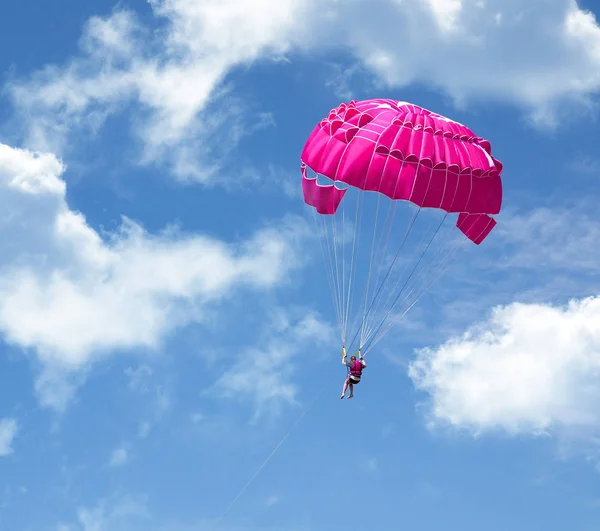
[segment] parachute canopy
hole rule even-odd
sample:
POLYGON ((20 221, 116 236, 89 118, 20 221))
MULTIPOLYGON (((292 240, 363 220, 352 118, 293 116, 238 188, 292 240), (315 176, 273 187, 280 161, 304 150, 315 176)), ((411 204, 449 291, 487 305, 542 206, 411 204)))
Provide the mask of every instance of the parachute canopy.
MULTIPOLYGON (((359 347, 378 334, 387 319, 397 317, 391 314, 403 293, 389 293, 390 285, 398 279, 394 266, 407 261, 399 258, 400 249, 392 261, 385 254, 388 244, 398 233, 392 226, 397 203, 417 207, 414 218, 423 209, 433 210, 443 214, 443 220, 450 213, 457 213, 456 227, 472 242, 479 245, 489 234, 497 223, 491 216, 500 212, 502 201, 501 163, 491 155, 491 143, 478 136, 462 124, 413 104, 389 99, 371 99, 340 104, 318 123, 308 138, 301 155, 302 186, 305 203, 313 208, 322 239, 323 250, 342 334, 342 343, 346 345, 346 332, 351 304, 351 290, 357 288, 355 279, 357 274, 365 296, 359 347), (346 238, 336 236, 346 234, 346 213, 338 214, 348 192, 356 194, 357 204, 350 217, 354 217, 354 234, 349 271, 345 260, 346 238), (360 251, 358 241, 366 223, 361 220, 365 192, 374 192, 377 210, 366 218, 367 231, 373 234, 371 246, 360 251), (382 312, 380 296, 395 302, 383 312, 384 320, 368 323, 374 312, 382 312), (388 203, 388 215, 382 225, 379 213, 382 199, 388 203), (390 268, 381 280, 381 270, 373 287, 372 276, 374 267, 390 268), (361 277, 355 266, 358 260, 358 268, 367 261, 368 269, 361 277), (326 218, 331 218, 330 228, 326 218)), ((438 227, 402 289, 414 283, 419 265, 424 262, 425 253, 432 248, 432 241, 440 231, 438 227)), ((413 218, 400 241, 400 248, 404 247, 415 222, 413 218)), ((414 285, 412 295, 418 294, 414 285)), ((394 288, 403 283, 399 279, 394 288)))

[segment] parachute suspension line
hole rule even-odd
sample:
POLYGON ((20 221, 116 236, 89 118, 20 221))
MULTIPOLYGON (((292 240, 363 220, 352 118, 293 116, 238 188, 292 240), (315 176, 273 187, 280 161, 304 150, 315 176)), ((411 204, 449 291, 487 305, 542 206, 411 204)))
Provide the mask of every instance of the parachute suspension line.
POLYGON ((364 355, 377 345, 377 343, 410 311, 429 290, 446 272, 452 265, 456 259, 460 247, 465 247, 465 242, 461 242, 451 253, 450 256, 446 257, 442 265, 438 267, 438 273, 433 276, 426 284, 425 288, 421 291, 411 304, 398 316, 389 322, 383 332, 377 335, 363 354, 364 355))
MULTIPOLYGON (((341 303, 346 300, 345 269, 345 247, 346 249, 345 240, 345 201, 342 201, 341 205, 342 207, 342 218, 341 222, 342 240, 342 298, 341 303)), ((346 345, 345 344, 346 338, 346 330, 344 326, 342 333, 342 346, 346 345)))
MULTIPOLYGON (((384 228, 379 241, 376 253, 377 255, 381 249, 381 258, 377 260, 380 265, 384 262, 389 243, 390 238, 394 224, 394 220, 396 213, 396 208, 398 204, 398 201, 390 201, 390 204, 383 227, 387 227, 387 232, 384 228), (385 236, 385 243, 382 250, 381 247, 382 241, 384 241, 385 236)), ((383 284, 379 285, 379 281, 384 267, 378 267, 377 272, 377 277, 375 282, 375 286, 379 286, 378 290, 370 304, 369 311, 364 315, 363 322, 367 325, 367 318, 373 305, 377 299, 377 296, 385 284, 385 279, 383 284)), ((365 327, 362 328, 361 333, 360 345, 364 345, 365 335, 365 327)), ((394 262, 393 261, 387 273, 389 275, 394 266, 394 262)))
MULTIPOLYGON (((402 303, 410 299, 411 295, 417 290, 417 285, 421 280, 420 286, 425 285, 425 289, 417 296, 413 303, 411 303, 406 311, 401 314, 400 319, 408 310, 412 308, 429 289, 445 272, 450 267, 454 261, 458 250, 462 245, 458 245, 447 259, 441 261, 436 270, 438 272, 441 268, 441 273, 430 276, 427 273, 436 267, 434 264, 436 260, 442 252, 451 245, 451 241, 446 241, 438 250, 425 272, 421 271, 413 278, 409 286, 410 290, 408 294, 403 299, 402 303), (421 281, 422 276, 425 280, 421 281)), ((436 235, 437 235, 449 212, 446 213, 419 261, 421 261, 436 235)), ((402 294, 407 285, 406 282, 396 298, 396 300, 384 318, 381 323, 382 324, 393 309, 398 299, 402 294)), ((417 262, 407 282, 410 281, 418 264, 417 262)), ((454 191, 452 202, 453 202, 458 189, 458 185, 454 191)), ((372 330, 369 330, 367 340, 372 337, 372 330)), ((391 327, 389 325, 380 337, 382 337, 391 327)), ((389 295, 395 293, 396 285, 389 295)), ((374 344, 372 340, 369 351, 374 344)), ((460 241, 464 244, 464 239, 460 241)), ((386 305, 389 300, 389 296, 386 303, 386 305)))
POLYGON ((381 198, 381 194, 377 194, 377 205, 374 224, 369 265, 369 268, 367 276, 367 281, 364 296, 364 306, 362 322, 361 327, 361 339, 360 344, 362 347, 362 339, 364 336, 364 331, 367 313, 367 305, 369 292, 374 254, 375 243, 377 231, 377 226, 379 214, 379 210, 381 198))
MULTIPOLYGON (((401 314, 400 318, 411 308, 416 304, 416 303, 445 272, 453 262, 459 249, 458 245, 450 254, 446 255, 437 263, 434 262, 439 256, 443 255, 443 251, 451 245, 446 241, 437 251, 435 256, 422 274, 414 278, 409 286, 410 290, 403 298, 401 302, 401 307, 405 302, 409 302, 413 293, 417 292, 417 296, 413 302, 409 304, 408 309, 401 314)), ((388 332, 386 330, 382 335, 388 332)), ((389 325, 388 329, 392 327, 389 325)))
MULTIPOLYGON (((388 214, 386 215, 386 219, 384 223, 384 226, 388 227, 384 246, 381 255, 381 262, 383 262, 388 247, 390 235, 391 235, 395 217, 398 201, 390 201, 390 205, 388 209, 388 214), (391 221, 390 218, 390 212, 391 214, 391 221), (390 221, 388 224, 388 219, 390 221)), ((378 285, 382 270, 382 268, 378 268, 378 272, 376 281, 374 285, 378 285)), ((381 246, 381 242, 383 239, 383 233, 378 246, 378 252, 381 246)))
POLYGON ((323 240, 320 235, 321 231, 320 223, 315 209, 311 208, 313 215, 315 226, 319 234, 319 241, 323 257, 323 261, 325 264, 327 280, 328 282, 331 295, 341 336, 343 338, 344 334, 341 311, 338 305, 338 298, 336 294, 335 286, 333 280, 333 275, 331 271, 330 272, 331 266, 330 260, 328 260, 328 254, 326 250, 326 246, 323 244, 323 240))
MULTIPOLYGON (((461 241, 446 259, 442 259, 436 268, 434 264, 436 260, 442 252, 442 249, 438 249, 428 268, 426 268, 425 273, 421 272, 415 276, 410 285, 410 291, 403 299, 402 304, 410 299, 412 294, 417 290, 417 295, 415 299, 401 315, 385 328, 384 332, 380 334, 376 331, 374 335, 369 329, 367 341, 372 338, 371 343, 367 351, 371 349, 393 326, 394 322, 398 321, 406 314, 447 270, 453 264, 459 249, 465 244, 465 239, 461 241), (421 281, 419 287, 425 285, 424 289, 420 293, 416 287, 422 276, 425 280, 421 281), (435 268, 436 273, 431 276, 424 274, 435 268)), ((420 262, 443 224, 448 215, 447 211, 446 213, 419 261, 420 262)), ((389 311, 380 323, 379 329, 393 309, 398 299, 402 294, 407 284, 405 283, 389 311)), ((443 251, 451 245, 451 241, 447 241, 442 245, 443 251)), ((458 189, 458 185, 454 191, 452 202, 453 202, 458 189)), ((407 282, 412 276, 418 264, 417 262, 407 282)), ((395 286, 391 293, 395 292, 396 286, 395 286)), ((389 300, 389 296, 386 303, 386 305, 389 300)))
POLYGON ((333 295, 333 302, 336 307, 336 312, 338 313, 338 317, 341 333, 343 336, 342 309, 339 293, 339 287, 336 282, 333 255, 331 250, 329 230, 327 223, 327 218, 323 216, 322 222, 323 228, 323 232, 325 236, 325 242, 324 246, 326 251, 329 266, 328 273, 331 279, 331 283, 333 288, 332 297, 333 295))
POLYGON ((294 423, 288 430, 277 445, 273 449, 267 457, 236 496, 229 504, 221 515, 212 526, 214 530, 229 512, 233 506, 257 477, 277 451, 279 449, 295 428, 306 415, 316 402, 328 384, 326 383, 320 390, 309 404, 300 415, 294 423))
POLYGON ((354 275, 356 270, 355 265, 355 255, 357 240, 360 241, 360 234, 358 230, 358 226, 360 214, 359 214, 362 210, 362 194, 357 194, 358 196, 355 218, 355 222, 353 239, 352 254, 351 262, 348 285, 347 300, 344 325, 344 333, 343 346, 345 346, 346 334, 351 305, 351 292, 354 275))
POLYGON ((410 303, 409 310, 431 287, 434 284, 442 277, 455 261, 460 247, 465 245, 465 242, 464 242, 458 246, 447 256, 435 266, 434 271, 431 275, 427 275, 425 281, 421 282, 420 286, 424 286, 424 288, 420 290, 415 287, 412 288, 410 293, 405 297, 405 301, 409 301, 412 294, 416 291, 417 295, 414 302, 410 303))
MULTIPOLYGON (((400 297, 404 288, 412 276, 433 241, 438 233, 448 214, 447 212, 442 219, 436 230, 421 255, 419 259, 413 268, 409 277, 396 297, 389 310, 388 310, 370 339, 377 336, 377 334, 380 330, 400 297)), ((365 349, 369 351, 369 348, 365 349)))
MULTIPOLYGON (((366 342, 371 337, 373 327, 375 322, 379 321, 379 316, 380 312, 383 313, 393 295, 400 284, 409 266, 415 258, 418 252, 418 249, 421 248, 427 236, 434 225, 434 219, 432 219, 429 224, 429 228, 423 232, 418 244, 414 249, 409 259, 402 268, 393 287, 389 292, 387 298, 382 305, 382 298, 378 301, 374 311, 374 316, 367 332, 365 340, 366 342)), ((410 278, 409 276, 399 294, 400 295, 410 278)), ((445 216, 438 227, 438 231, 445 219, 445 216)), ((429 243, 431 244, 436 233, 434 233, 429 243)), ((412 274, 418 265, 419 261, 414 266, 412 274)), ((424 254, 427 250, 427 246, 421 256, 421 260, 424 254)))
POLYGON ((332 293, 338 316, 338 320, 340 325, 341 333, 343 336, 342 314, 339 291, 339 286, 336 281, 335 268, 335 261, 331 250, 329 230, 327 224, 327 219, 325 216, 322 221, 323 227, 323 232, 325 236, 325 247, 327 255, 329 267, 328 274, 330 275, 333 288, 333 293, 332 293))
MULTIPOLYGON (((370 314, 371 310, 381 291, 386 284, 390 274, 410 233, 418 216, 421 211, 420 206, 415 212, 406 230, 403 238, 401 243, 392 261, 390 266, 387 271, 382 282, 379 286, 372 300, 366 313, 366 317, 370 314)), ((354 343, 360 331, 360 329, 356 331, 356 332, 350 344, 351 345, 354 343)), ((361 348, 365 345, 359 344, 359 348, 361 348)))
MULTIPOLYGON (((340 279, 339 264, 337 256, 338 255, 337 244, 337 235, 335 214, 331 216, 331 220, 333 240, 333 258, 335 266, 335 276, 337 291, 337 293, 339 300, 340 316, 341 314, 343 301, 342 296, 340 279)), ((345 330, 342 325, 342 343, 345 335, 345 330)))
POLYGON ((460 244, 454 248, 455 249, 445 256, 445 251, 451 246, 452 242, 447 240, 443 245, 438 248, 433 258, 420 276, 416 276, 408 287, 409 291, 407 295, 404 297, 403 301, 409 300, 413 292, 418 291, 417 284, 418 286, 427 285, 430 280, 427 279, 436 278, 437 271, 443 269, 446 264, 454 260, 456 254, 462 244, 460 244), (439 263, 435 263, 437 259, 439 263), (440 255, 443 258, 439 259, 440 255))
MULTIPOLYGON (((392 295, 399 284, 401 279, 404 274, 404 273, 408 267, 409 262, 406 262, 406 265, 402 271, 402 275, 398 278, 398 280, 394 286, 387 299, 385 305, 388 303, 392 295)), ((430 177, 427 187, 425 191, 425 196, 423 197, 426 197, 428 192, 431 185, 431 179, 430 177)), ((364 344, 364 342, 368 340, 368 336, 366 337, 362 336, 361 339, 361 348, 364 344)), ((379 303, 378 303, 375 310, 375 315, 377 315, 379 310, 379 303)), ((442 220, 438 229, 439 231, 439 229, 443 223, 444 220, 446 219, 447 213, 446 214, 442 220)), ((437 230, 436 232, 433 237, 437 234, 437 230)), ((411 276, 414 271, 414 268, 412 273, 411 271, 411 276)), ((415 265, 415 269, 417 265, 419 262, 415 265)), ((399 296, 402 291, 402 289, 399 294, 399 296)), ((374 322, 377 319, 373 319, 374 322)), ((421 206, 418 210, 420 211, 421 206)), ((426 247, 425 251, 425 253, 427 249, 426 247)), ((433 224, 433 219, 432 222, 433 224)), ((423 237, 425 236, 424 234, 423 237)), ((421 257, 422 258, 423 254, 421 257)))
MULTIPOLYGON (((348 200, 346 197, 340 204, 337 211, 332 218, 332 222, 334 222, 334 230, 340 235, 336 239, 336 248, 339 244, 340 249, 337 251, 336 260, 338 264, 340 260, 339 256, 341 253, 341 267, 338 269, 342 272, 338 278, 340 281, 338 289, 340 293, 340 308, 342 323, 342 346, 344 346, 346 341, 347 325, 347 314, 348 314, 346 301, 350 296, 350 291, 346 287, 346 278, 347 274, 346 267, 346 241, 347 240, 345 215, 346 207, 348 200)), ((355 220, 354 236, 353 247, 356 241, 356 226, 357 220, 355 220)))
MULTIPOLYGON (((367 305, 369 297, 373 264, 375 257, 375 244, 378 227, 380 206, 382 196, 379 192, 377 195, 377 201, 374 221, 373 226, 373 233, 372 237, 370 257, 365 289, 364 290, 364 303, 362 321, 360 327, 361 338, 359 344, 359 348, 362 347, 367 314, 367 305)), ((384 173, 385 172, 381 172, 379 183, 379 189, 381 189, 384 173)), ((381 236, 379 239, 377 247, 378 252, 383 235, 383 230, 381 236)), ((398 185, 399 179, 397 179, 394 189, 394 193, 398 185)), ((386 222, 389 215, 390 209, 388 209, 388 216, 386 216, 386 222)))
MULTIPOLYGON (((362 244, 361 239, 363 231, 363 223, 362 214, 364 203, 364 194, 360 194, 358 197, 360 201, 360 211, 358 215, 359 220, 356 250, 356 259, 354 267, 354 274, 352 282, 357 285, 352 287, 352 289, 348 291, 349 301, 349 311, 348 316, 347 329, 355 329, 360 318, 359 313, 354 311, 353 307, 357 298, 360 300, 356 293, 360 286, 357 282, 357 276, 361 273, 362 269, 360 259, 361 255, 363 256, 366 254, 362 248, 362 244)), ((360 307, 360 302, 358 304, 360 307)))
MULTIPOLYGON (((384 263, 385 258, 390 236, 392 232, 393 224, 396 212, 397 201, 391 200, 388 209, 383 231, 378 244, 377 251, 379 251, 384 235, 386 225, 388 228, 385 243, 380 260, 378 260, 379 264, 384 263), (387 224, 391 214, 391 223, 387 224)), ((368 312, 364 311, 359 348, 363 347, 365 340, 365 327, 367 320, 368 312)), ((372 306, 390 274, 395 264, 396 256, 387 273, 386 278, 374 297, 369 307, 369 313, 372 306)), ((404 244, 420 210, 420 206, 408 229, 397 253, 398 255, 404 244)), ((383 268, 379 267, 375 285, 378 285, 382 269, 383 268)), ((376 230, 377 224, 377 217, 379 209, 379 200, 381 196, 378 194, 378 200, 375 226, 374 230, 376 230)), ((401 180, 397 178, 392 196, 394 196, 397 188, 401 180)), ((370 270, 369 272, 368 281, 370 281, 370 270)), ((380 183, 383 178, 383 171, 382 173, 380 183)), ((404 168, 404 160, 401 167, 404 168)), ((366 306, 366 298, 365 303, 366 306)))
MULTIPOLYGON (((421 247, 429 230, 424 233, 415 251, 404 267, 401 275, 399 275, 394 287, 390 290, 389 294, 379 313, 379 307, 373 322, 380 322, 374 332, 375 325, 369 330, 366 341, 369 341, 380 330, 395 307, 400 298, 411 281, 414 283, 424 274, 420 269, 417 273, 418 266, 422 261, 448 215, 446 214, 429 240, 404 283, 398 292, 391 305, 389 305, 390 300, 393 296, 405 275, 408 268, 417 254, 417 249, 421 247), (387 307, 387 313, 385 310, 387 307)), ((429 227, 433 226, 433 219, 429 227)))

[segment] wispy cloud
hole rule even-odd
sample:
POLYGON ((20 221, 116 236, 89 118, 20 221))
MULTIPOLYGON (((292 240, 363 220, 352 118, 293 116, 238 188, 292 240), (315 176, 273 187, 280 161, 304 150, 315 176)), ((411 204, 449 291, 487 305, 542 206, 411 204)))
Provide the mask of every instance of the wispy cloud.
POLYGON ((147 363, 142 363, 136 368, 129 367, 125 369, 126 376, 129 376, 129 388, 135 391, 145 393, 149 392, 148 379, 153 373, 151 368, 147 363))
POLYGON ((376 458, 369 458, 366 462, 366 467, 370 472, 374 472, 378 470, 378 462, 376 458))
POLYGON ((195 424, 202 422, 205 418, 205 416, 204 414, 199 412, 196 412, 191 415, 191 421, 195 424))
POLYGON ((0 456, 6 456, 13 453, 13 443, 18 431, 18 424, 15 418, 5 418, 0 420, 0 456))
POLYGON ((335 63, 330 66, 331 70, 331 78, 325 82, 326 87, 332 90, 335 96, 343 101, 349 101, 356 98, 353 92, 353 79, 360 76, 362 78, 367 77, 364 69, 358 62, 349 66, 335 63))
POLYGON ((271 507, 277 503, 279 502, 279 497, 275 495, 272 495, 268 497, 265 503, 265 505, 267 508, 271 507))
MULTIPOLYGON (((428 293, 436 302, 439 313, 435 312, 436 327, 428 331, 427 341, 434 342, 457 334, 474 319, 478 319, 492 307, 498 305, 507 305, 514 301, 529 303, 552 303, 565 302, 574 297, 582 298, 600 289, 600 283, 596 274, 597 264, 600 259, 600 224, 591 201, 574 202, 570 200, 557 205, 518 211, 506 209, 489 239, 480 247, 469 247, 445 275, 428 293)), ((430 308, 425 315, 417 304, 410 313, 414 320, 425 322, 432 317, 430 308)), ((417 325, 411 336, 424 335, 417 325)))
POLYGON ((297 370, 294 358, 303 353, 309 341, 313 352, 317 349, 334 345, 333 326, 315 313, 301 309, 285 311, 281 309, 274 310, 262 333, 259 341, 261 346, 249 348, 242 351, 234 366, 223 374, 215 384, 214 389, 218 395, 246 402, 250 399, 255 407, 255 420, 267 411, 277 413, 283 404, 293 405, 297 404, 296 397, 298 387, 293 377, 297 370))
MULTIPOLYGON (((56 527, 57 531, 207 531, 215 526, 214 520, 200 518, 186 521, 180 518, 162 518, 156 515, 144 498, 119 493, 101 500, 96 503, 80 507, 76 512, 76 517, 70 522, 61 522, 56 527)), ((252 524, 241 525, 222 522, 218 528, 227 531, 255 531, 262 528, 252 524)), ((286 525, 279 527, 283 531, 308 531, 309 527, 303 524, 296 525, 286 525)), ((265 506, 271 507, 279 501, 278 496, 269 496, 265 502, 265 506)))
POLYGON ((115 467, 122 466, 126 464, 129 460, 130 455, 128 450, 123 445, 113 450, 110 457, 109 461, 109 465, 115 467))
POLYGON ((139 423, 138 430, 138 437, 143 439, 147 437, 151 431, 152 425, 149 421, 144 421, 139 423))
POLYGON ((497 226, 497 241, 495 245, 498 256, 495 267, 504 269, 525 268, 542 272, 559 270, 563 272, 589 272, 595 270, 600 256, 600 228, 594 208, 589 203, 582 202, 554 208, 546 207, 538 208, 525 214, 507 214, 497 226))
POLYGON ((164 375, 159 375, 147 362, 142 362, 136 367, 127 367, 124 372, 129 378, 128 386, 131 391, 143 397, 144 411, 143 415, 147 418, 138 424, 137 436, 143 439, 148 437, 155 425, 163 421, 171 408, 172 402, 172 390, 170 384, 164 375))
POLYGON ((78 509, 76 521, 67 523, 62 522, 57 525, 59 530, 72 531, 94 531, 152 529, 156 529, 151 514, 144 501, 127 495, 116 495, 100 501, 94 507, 82 507, 78 509))
POLYGON ((596 175, 600 174, 600 160, 596 157, 588 155, 581 155, 576 157, 568 164, 567 168, 581 174, 588 175, 596 175))

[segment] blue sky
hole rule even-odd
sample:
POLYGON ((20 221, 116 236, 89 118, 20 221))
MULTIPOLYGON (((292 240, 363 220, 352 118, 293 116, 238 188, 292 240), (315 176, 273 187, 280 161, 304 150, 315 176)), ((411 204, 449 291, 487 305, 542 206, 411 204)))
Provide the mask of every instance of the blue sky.
POLYGON ((597 129, 600 55, 599 5, 572 1, 426 0, 413 4, 394 1, 277 0, 241 1, 62 2, 59 8, 31 0, 5 5, 0 22, 0 249, 0 529, 20 531, 208 531, 277 444, 288 437, 216 528, 229 531, 371 529, 594 530, 599 526, 600 336, 598 185, 597 129), (300 193, 299 154, 312 127, 341 101, 374 97, 407 100, 458 120, 492 142, 493 154, 504 163, 504 202, 497 226, 480 248, 471 247, 368 356, 369 365, 352 401, 338 399, 346 372, 339 362, 340 341, 318 240, 300 193))

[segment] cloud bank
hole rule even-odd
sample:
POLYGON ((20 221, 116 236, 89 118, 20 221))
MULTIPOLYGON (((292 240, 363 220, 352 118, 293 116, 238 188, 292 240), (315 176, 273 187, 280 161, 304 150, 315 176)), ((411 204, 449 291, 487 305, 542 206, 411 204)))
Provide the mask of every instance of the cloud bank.
POLYGON ((228 297, 250 290, 268 290, 287 281, 290 272, 304 263, 298 249, 305 234, 303 224, 284 221, 275 228, 265 226, 244 241, 229 243, 201 235, 186 235, 168 228, 160 235, 150 234, 132 220, 124 219, 120 230, 105 240, 88 224, 82 214, 71 209, 65 200, 64 165, 52 154, 38 154, 0 144, 0 229, 2 256, 0 263, 0 331, 9 344, 34 351, 46 370, 37 382, 43 403, 61 409, 70 395, 63 385, 65 372, 81 369, 94 360, 119 349, 141 348, 156 349, 168 332, 192 323, 202 323, 206 309, 228 297))
POLYGON ((478 434, 501 431, 514 435, 535 435, 546 434, 589 441, 595 441, 600 431, 600 413, 597 407, 600 394, 600 297, 594 296, 569 302, 566 306, 515 303, 494 308, 489 317, 468 329, 462 336, 453 338, 438 347, 418 350, 416 359, 410 365, 409 374, 417 388, 429 395, 428 414, 431 425, 449 426, 478 434))
POLYGON ((81 40, 80 53, 61 65, 48 66, 27 78, 10 80, 5 89, 18 111, 29 148, 60 152, 68 135, 76 131, 98 132, 108 116, 128 109, 134 112, 133 128, 141 147, 139 162, 167 164, 177 178, 212 183, 219 167, 241 139, 259 128, 273 124, 267 110, 248 113, 248 98, 237 97, 229 75, 237 68, 265 60, 289 59, 291 69, 298 54, 345 52, 382 87, 399 88, 416 83, 447 93, 459 106, 471 101, 501 101, 521 107, 536 124, 552 125, 577 113, 590 113, 600 86, 600 28, 591 12, 581 9, 574 0, 531 1, 526 4, 517 0, 432 0, 416 3, 388 0, 339 2, 335 0, 263 0, 251 3, 241 0, 211 0, 197 3, 186 0, 151 0, 154 26, 144 26, 133 11, 119 8, 106 17, 95 16, 88 21, 81 40))

